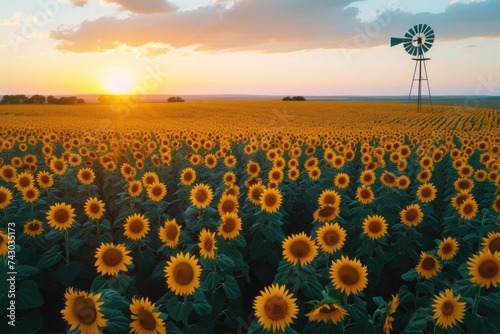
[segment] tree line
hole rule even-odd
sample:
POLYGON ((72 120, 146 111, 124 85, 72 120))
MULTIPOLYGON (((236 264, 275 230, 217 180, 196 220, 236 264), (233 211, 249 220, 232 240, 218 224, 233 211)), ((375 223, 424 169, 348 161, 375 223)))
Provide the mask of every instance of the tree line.
POLYGON ((44 103, 51 104, 82 104, 86 101, 82 98, 78 98, 74 96, 65 97, 61 97, 57 98, 51 95, 46 97, 42 95, 36 94, 29 97, 23 94, 18 94, 14 95, 4 95, 1 99, 0 104, 46 104, 44 103))

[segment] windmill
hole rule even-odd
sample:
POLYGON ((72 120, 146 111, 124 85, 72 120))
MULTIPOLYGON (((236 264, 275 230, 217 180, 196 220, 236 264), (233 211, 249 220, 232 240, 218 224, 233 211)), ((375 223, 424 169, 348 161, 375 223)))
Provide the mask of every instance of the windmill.
POLYGON ((431 58, 425 58, 424 54, 431 48, 435 38, 434 30, 427 24, 417 24, 408 30, 405 34, 403 38, 399 38, 391 37, 391 47, 403 43, 403 46, 407 53, 417 58, 412 58, 412 60, 416 61, 411 85, 407 103, 407 112, 408 110, 408 106, 415 81, 418 81, 417 96, 417 112, 421 112, 422 98, 422 81, 426 81, 432 111, 432 101, 425 62, 431 58), (418 68, 418 76, 416 76, 417 72, 417 66, 418 68), (425 76, 423 76, 423 72, 425 72, 425 76))

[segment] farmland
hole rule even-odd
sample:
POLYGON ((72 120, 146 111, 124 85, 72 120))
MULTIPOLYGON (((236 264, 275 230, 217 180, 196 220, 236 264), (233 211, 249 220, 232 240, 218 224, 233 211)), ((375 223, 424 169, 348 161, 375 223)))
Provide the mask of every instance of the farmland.
MULTIPOLYGON (((362 102, 217 101, 180 103, 135 103, 125 101, 112 105, 89 104, 69 106, 32 105, 0 106, 0 262, 16 274, 16 329, 20 332, 123 333, 134 327, 137 332, 180 333, 259 333, 263 332, 308 333, 344 332, 348 333, 431 332, 498 332, 500 304, 500 110, 435 106, 433 112, 406 112, 405 104, 362 102)), ((10 305, 9 286, 1 287, 0 305, 10 305)), ((7 282, 7 271, 1 270, 0 280, 7 282)), ((8 310, 0 318, 9 322, 8 310)))

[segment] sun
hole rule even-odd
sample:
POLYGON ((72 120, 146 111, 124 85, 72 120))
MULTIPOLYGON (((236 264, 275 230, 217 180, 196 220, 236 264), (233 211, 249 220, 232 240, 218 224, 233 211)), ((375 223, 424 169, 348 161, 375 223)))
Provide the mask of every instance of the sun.
POLYGON ((133 90, 134 86, 133 80, 131 75, 125 72, 114 72, 107 75, 104 80, 103 84, 105 89, 110 93, 115 94, 128 94, 133 90))

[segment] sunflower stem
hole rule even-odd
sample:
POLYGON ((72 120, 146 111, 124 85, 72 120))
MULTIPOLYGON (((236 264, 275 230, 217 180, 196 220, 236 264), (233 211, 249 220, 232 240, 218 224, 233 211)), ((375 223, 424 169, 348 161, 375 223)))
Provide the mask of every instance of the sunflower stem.
POLYGON ((69 264, 69 252, 70 254, 69 247, 69 234, 67 228, 64 232, 65 242, 65 251, 66 259, 65 257, 66 263, 67 264, 69 264))
POLYGON ((473 307, 472 312, 473 310, 473 315, 477 315, 478 306, 479 302, 480 293, 481 289, 479 285, 476 285, 477 289, 474 300, 473 307))

